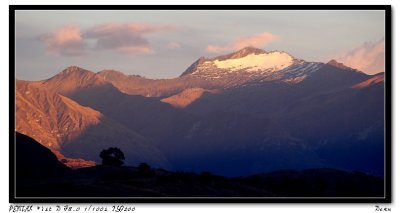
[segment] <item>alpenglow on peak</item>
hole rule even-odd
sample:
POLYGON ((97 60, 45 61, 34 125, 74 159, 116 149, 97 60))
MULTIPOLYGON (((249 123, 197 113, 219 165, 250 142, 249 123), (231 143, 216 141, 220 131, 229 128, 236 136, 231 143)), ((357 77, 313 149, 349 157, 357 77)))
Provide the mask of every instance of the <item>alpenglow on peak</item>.
POLYGON ((286 68, 294 64, 296 60, 289 54, 285 52, 281 51, 274 51, 268 52, 264 50, 252 47, 245 47, 245 48, 230 54, 209 59, 201 58, 197 61, 185 71, 182 75, 191 74, 199 74, 206 70, 217 70, 226 72, 231 73, 239 71, 250 72, 273 72, 281 70, 286 68))

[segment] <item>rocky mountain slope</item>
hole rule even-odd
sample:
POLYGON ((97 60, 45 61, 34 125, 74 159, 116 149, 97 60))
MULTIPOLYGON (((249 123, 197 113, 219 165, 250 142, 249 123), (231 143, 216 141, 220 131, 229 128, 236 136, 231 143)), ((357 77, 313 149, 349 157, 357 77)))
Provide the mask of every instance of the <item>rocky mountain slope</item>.
POLYGON ((108 118, 98 111, 91 108, 82 106, 69 98, 52 91, 58 91, 52 87, 53 90, 48 89, 46 82, 31 82, 17 81, 16 100, 16 130, 30 136, 43 145, 49 148, 58 156, 60 160, 72 167, 90 166, 94 165, 94 161, 100 162, 99 155, 100 151, 109 147, 117 146, 123 149, 127 153, 127 163, 151 162, 157 165, 168 167, 168 162, 160 151, 156 148, 144 137, 113 120, 108 118), (87 161, 68 158, 67 157, 88 159, 92 161, 87 161))
POLYGON ((101 113, 90 108, 81 106, 74 101, 62 95, 52 92, 47 88, 43 87, 40 83, 33 83, 21 81, 17 81, 16 86, 16 107, 17 131, 24 133, 29 130, 29 135, 36 138, 39 142, 47 147, 58 150, 63 146, 65 141, 73 139, 83 132, 87 127, 100 123, 101 113))

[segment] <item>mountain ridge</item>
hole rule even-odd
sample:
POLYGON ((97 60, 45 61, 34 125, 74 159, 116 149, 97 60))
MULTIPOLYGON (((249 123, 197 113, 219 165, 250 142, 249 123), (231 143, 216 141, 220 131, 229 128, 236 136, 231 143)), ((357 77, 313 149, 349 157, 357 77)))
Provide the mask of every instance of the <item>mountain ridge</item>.
POLYGON ((46 80, 42 81, 43 86, 50 90, 55 91, 61 94, 68 94, 72 93, 81 88, 84 88, 89 86, 96 85, 109 84, 108 82, 101 78, 93 72, 76 66, 69 66, 61 72, 50 78, 46 80))
MULTIPOLYGON (((227 89, 254 84, 277 81, 289 84, 298 84, 311 76, 315 73, 322 72, 328 65, 344 71, 355 72, 366 75, 359 71, 332 60, 325 64, 318 62, 308 62, 298 59, 283 51, 267 51, 252 47, 246 47, 233 53, 208 59, 204 57, 200 58, 186 69, 179 77, 168 79, 150 79, 142 77, 138 75, 127 75, 122 72, 114 70, 105 70, 95 73, 75 66, 71 66, 55 76, 43 82, 48 88, 56 90, 62 94, 74 93, 74 88, 77 89, 93 85, 97 85, 110 84, 122 92, 131 95, 141 95, 147 97, 154 97, 167 98, 191 88, 202 88, 206 90, 227 89), (229 68, 230 64, 224 64, 226 60, 241 60, 250 56, 262 56, 270 54, 278 54, 278 59, 283 53, 282 64, 264 64, 268 67, 246 66, 239 65, 247 61, 246 60, 233 62, 235 69, 229 68), (229 66, 226 68, 218 68, 218 66, 229 66), (59 82, 63 77, 65 82, 63 83, 59 82), (83 74, 78 75, 79 71, 83 74)), ((254 58, 249 60, 262 65, 264 60, 254 58)))

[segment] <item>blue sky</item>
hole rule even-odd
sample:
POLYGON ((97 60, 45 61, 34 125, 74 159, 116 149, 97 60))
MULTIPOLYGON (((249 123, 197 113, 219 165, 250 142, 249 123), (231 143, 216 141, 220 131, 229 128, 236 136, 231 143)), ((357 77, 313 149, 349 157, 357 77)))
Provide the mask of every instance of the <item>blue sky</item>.
POLYGON ((17 11, 15 24, 16 32, 16 75, 17 79, 34 80, 47 79, 73 64, 96 72, 106 69, 118 70, 128 74, 137 74, 151 78, 171 78, 179 76, 187 67, 201 56, 212 57, 229 53, 249 44, 267 50, 280 50, 288 52, 295 57, 309 61, 326 62, 333 58, 371 74, 383 71, 384 21, 384 11, 263 11, 258 11, 17 11))

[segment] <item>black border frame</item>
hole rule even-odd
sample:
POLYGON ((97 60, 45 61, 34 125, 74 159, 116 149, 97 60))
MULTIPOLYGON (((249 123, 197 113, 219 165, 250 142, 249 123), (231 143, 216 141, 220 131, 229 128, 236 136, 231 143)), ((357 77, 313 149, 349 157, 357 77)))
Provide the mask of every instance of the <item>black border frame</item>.
POLYGON ((392 137, 392 20, 391 5, 9 5, 9 110, 9 123, 10 127, 9 132, 9 203, 372 203, 392 203, 392 137), (149 197, 141 198, 59 198, 52 199, 46 198, 19 198, 15 196, 14 185, 15 187, 15 163, 15 105, 15 12, 18 10, 267 10, 373 10, 381 10, 385 11, 385 178, 385 197, 379 198, 322 198, 266 198, 262 197, 258 198, 189 198, 153 198, 149 197))

